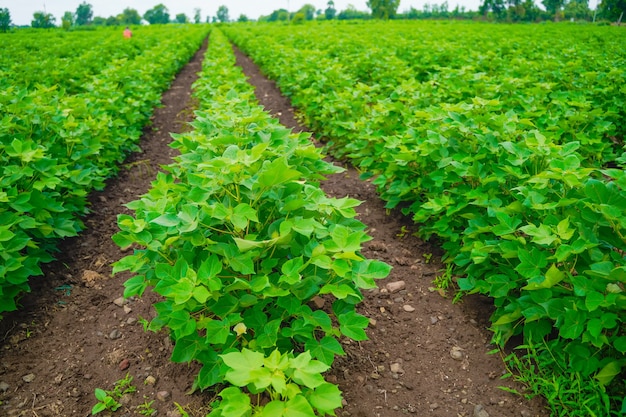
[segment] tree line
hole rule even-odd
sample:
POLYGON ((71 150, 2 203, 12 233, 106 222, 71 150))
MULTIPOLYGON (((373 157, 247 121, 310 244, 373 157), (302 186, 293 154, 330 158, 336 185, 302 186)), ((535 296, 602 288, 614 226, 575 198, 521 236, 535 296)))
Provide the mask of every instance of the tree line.
MULTIPOLYGON (((403 13, 397 13, 401 0, 368 0, 367 5, 370 11, 360 11, 350 4, 345 10, 337 11, 333 0, 328 0, 326 9, 316 9, 312 4, 306 4, 294 13, 282 8, 274 11, 269 15, 260 17, 259 21, 273 22, 278 21, 298 23, 314 20, 388 19, 477 19, 516 22, 533 22, 547 20, 580 20, 595 21, 601 19, 620 23, 626 10, 626 0, 601 0, 596 10, 590 10, 589 0, 541 0, 542 9, 534 0, 484 0, 476 12, 458 6, 450 10, 447 0, 440 3, 426 3, 420 11, 412 7, 403 13)), ((61 17, 61 27, 68 30, 74 27, 91 26, 101 26, 138 25, 144 21, 150 24, 183 23, 202 23, 201 10, 196 8, 192 19, 183 13, 171 16, 166 6, 159 4, 148 10, 142 15, 135 9, 129 7, 116 16, 102 17, 93 15, 93 6, 83 1, 74 12, 68 11, 61 17)), ((34 28, 49 28, 57 26, 56 19, 52 14, 37 10, 30 25, 34 28)), ((218 8, 215 16, 206 16, 205 23, 232 22, 227 6, 223 5, 218 8)), ((11 26, 10 11, 6 8, 0 8, 0 32, 6 32, 11 26)), ((235 21, 244 22, 250 20, 245 14, 241 14, 235 21)))

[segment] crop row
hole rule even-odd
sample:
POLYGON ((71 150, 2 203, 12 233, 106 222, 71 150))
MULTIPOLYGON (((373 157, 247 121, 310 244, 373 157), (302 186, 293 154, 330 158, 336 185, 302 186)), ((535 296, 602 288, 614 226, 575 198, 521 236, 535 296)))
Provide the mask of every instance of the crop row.
POLYGON ((367 260, 360 255, 361 244, 369 240, 364 225, 354 218, 357 200, 328 198, 317 185, 324 175, 342 171, 325 161, 304 133, 297 134, 280 125, 255 102, 253 91, 235 62, 232 48, 222 32, 213 28, 200 79, 193 86, 200 105, 191 132, 174 136, 173 146, 181 152, 165 174, 159 174, 148 194, 128 205, 135 216, 120 215, 117 222, 121 230, 113 239, 122 247, 134 246, 134 253, 115 263, 114 272, 129 270, 137 275, 126 282, 125 297, 141 295, 149 286, 164 299, 155 305, 157 316, 145 326, 155 331, 167 326, 175 343, 172 355, 173 362, 197 361, 203 365, 194 383, 195 389, 204 389, 219 384, 227 384, 210 416, 310 416, 330 414, 342 404, 340 390, 322 378, 336 356, 344 354, 339 337, 364 340, 368 319, 354 310, 363 297, 359 289, 376 287, 375 279, 386 277, 391 267, 379 261, 367 260), (326 301, 328 309, 318 309, 311 301, 315 298, 326 301))
MULTIPOLYGON (((80 217, 88 212, 87 195, 92 189, 103 189, 105 180, 116 173, 125 156, 137 148, 137 142, 154 108, 159 103, 161 94, 175 74, 197 49, 208 31, 205 27, 192 27, 185 29, 178 28, 176 37, 166 31, 144 32, 145 36, 154 38, 154 46, 143 51, 132 60, 122 59, 103 62, 97 73, 84 80, 82 93, 70 94, 53 82, 43 79, 41 84, 30 88, 26 85, 4 85, 0 92, 0 253, 0 313, 15 310, 17 296, 29 290, 28 278, 42 273, 40 263, 51 261, 58 239, 76 235, 82 228, 80 217)), ((98 44, 90 47, 105 54, 113 40, 106 37, 98 44)), ((46 65, 53 69, 59 60, 51 56, 46 65)), ((2 37, 11 40, 12 33, 2 37)))
POLYGON ((491 318, 495 341, 502 347, 515 336, 523 336, 523 348, 533 356, 526 364, 547 375, 539 390, 548 397, 555 415, 607 415, 620 409, 626 394, 620 375, 626 363, 626 290, 626 184, 624 148, 626 59, 623 30, 563 25, 531 26, 386 22, 358 25, 322 24, 310 27, 229 26, 224 31, 273 78, 298 107, 307 123, 328 138, 329 148, 339 156, 350 157, 373 179, 389 208, 400 207, 418 223, 420 237, 436 237, 446 251, 445 259, 462 292, 492 296, 496 310, 491 318), (552 382, 563 374, 584 380, 579 391, 552 382))
MULTIPOLYGON (((44 34, 27 31, 18 31, 5 35, 5 41, 0 46, 0 87, 5 88, 12 86, 33 89, 39 86, 51 87, 55 86, 68 94, 89 91, 91 79, 99 74, 105 67, 123 65, 124 61, 133 61, 140 55, 157 47, 163 39, 171 36, 172 28, 165 26, 135 27, 133 40, 125 39, 119 29, 113 31, 108 28, 94 31, 80 31, 76 32, 52 31, 44 34)), ((189 32, 189 28, 180 27, 175 31, 189 32)))

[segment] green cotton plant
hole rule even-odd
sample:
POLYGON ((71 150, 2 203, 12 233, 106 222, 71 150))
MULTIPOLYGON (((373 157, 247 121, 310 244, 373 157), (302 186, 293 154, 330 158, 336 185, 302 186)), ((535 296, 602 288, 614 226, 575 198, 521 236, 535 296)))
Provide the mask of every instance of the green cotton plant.
MULTIPOLYGON (((365 226, 354 219, 356 200, 328 198, 310 179, 338 170, 322 161, 318 151, 301 135, 295 135, 274 123, 263 126, 264 113, 257 111, 258 120, 252 117, 244 122, 259 124, 247 126, 259 132, 224 138, 222 126, 209 131, 206 124, 216 122, 216 118, 204 119, 199 112, 196 124, 205 126, 201 134, 180 135, 177 139, 194 147, 193 152, 182 152, 179 165, 170 168, 176 175, 159 174, 148 196, 129 204, 138 217, 123 215, 117 220, 121 230, 113 239, 122 247, 138 243, 146 248, 118 262, 113 271, 130 270, 139 275, 126 282, 125 296, 140 295, 148 285, 168 300, 155 305, 158 315, 149 326, 155 330, 168 325, 176 342, 172 358, 176 363, 199 359, 204 365, 195 384, 202 389, 215 384, 221 379, 219 352, 236 346, 262 350, 278 346, 284 351, 303 348, 310 350, 315 358, 329 364, 343 351, 337 339, 341 335, 363 341, 368 320, 355 312, 355 305, 363 299, 359 288, 375 288, 374 280, 388 275, 389 267, 381 262, 364 259, 359 253, 361 244, 370 239, 364 232, 365 226), (309 305, 313 297, 330 294, 336 299, 332 306, 337 326, 326 311, 312 309, 309 305), (247 332, 237 337, 232 328, 242 322, 247 332)), ((245 114, 246 101, 237 104, 236 95, 229 94, 229 107, 245 114)), ((233 115, 225 112, 223 122, 227 125, 232 123, 233 115)))
POLYGON ((272 351, 267 357, 260 353, 243 348, 241 352, 231 352, 221 356, 226 368, 225 379, 233 386, 223 389, 219 394, 221 400, 217 401, 208 417, 248 417, 252 416, 267 417, 314 417, 320 415, 335 415, 334 410, 341 407, 342 403, 341 393, 336 386, 325 381, 321 374, 328 369, 329 365, 311 358, 310 352, 306 351, 296 356, 291 352, 282 354, 277 350, 272 351))
POLYGON ((63 35, 74 39, 56 39, 57 33, 51 32, 43 36, 25 33, 17 35, 16 42, 0 46, 4 69, 10 68, 0 82, 0 108, 4 117, 0 121, 0 307, 0 314, 17 309, 20 295, 29 291, 28 278, 42 274, 40 264, 52 261, 58 240, 76 235, 84 228, 80 218, 89 212, 87 195, 90 191, 104 188, 106 179, 116 174, 125 156, 138 149, 136 144, 153 109, 160 101, 160 92, 166 88, 172 77, 199 45, 208 28, 176 28, 178 36, 173 38, 166 28, 146 28, 141 39, 131 44, 107 31, 63 35), (79 48, 85 38, 99 47, 79 48), (36 84, 31 74, 37 74, 36 84), (45 56, 35 51, 45 51, 45 56))
POLYGON ((567 405, 579 401, 595 415, 615 414, 624 409, 625 387, 621 379, 626 363, 626 333, 624 328, 626 247, 625 237, 624 124, 624 34, 611 29, 558 26, 531 30, 517 26, 453 25, 443 31, 437 22, 396 22, 381 32, 376 21, 355 27, 322 23, 313 35, 298 28, 239 25, 223 29, 279 86, 335 156, 350 159, 376 187, 389 208, 399 208, 419 225, 419 237, 437 240, 446 252, 445 260, 462 293, 479 293, 492 297, 495 309, 491 318, 494 341, 501 347, 513 340, 522 340, 528 356, 519 362, 522 373, 534 372, 524 364, 535 364, 549 376, 533 379, 535 392, 550 393, 554 415, 569 415, 567 405), (558 381, 584 381, 579 397, 571 397, 558 381), (555 381, 552 387, 539 386, 555 381))
MULTIPOLYGON (((306 352, 288 362, 297 367, 312 358, 317 381, 338 355, 344 355, 340 337, 364 341, 369 320, 355 311, 363 297, 360 289, 375 288, 375 280, 389 275, 390 267, 380 261, 365 259, 360 253, 361 245, 370 239, 363 224, 355 219, 357 200, 328 198, 318 186, 323 176, 343 170, 325 162, 306 134, 296 134, 280 125, 252 101, 252 90, 232 64, 232 50, 219 30, 213 29, 202 77, 193 85, 201 107, 196 113, 192 132, 175 136, 173 146, 181 153, 165 172, 158 174, 151 190, 139 200, 128 204, 134 215, 119 215, 118 220, 120 231, 113 238, 120 247, 136 246, 135 253, 114 264, 114 274, 127 269, 136 275, 125 283, 125 296, 141 296, 148 287, 164 298, 155 307, 157 314, 146 326, 154 331, 167 327, 175 344, 171 359, 176 362, 198 361, 202 367, 194 383, 194 389, 205 389, 233 378, 231 356, 236 352, 273 361, 280 357, 289 358, 292 352, 306 352), (323 310, 315 307, 315 299, 329 300, 330 308, 323 310)), ((305 396, 292 397, 297 384, 314 389, 295 372, 288 395, 281 391, 279 402, 288 409, 295 403, 304 406, 303 398, 323 413, 332 413, 321 399, 327 394, 340 395, 330 384, 305 396)), ((237 415, 233 405, 242 394, 233 387, 224 392, 222 415, 237 415)), ((274 404, 266 410, 276 410, 281 406, 274 404)))

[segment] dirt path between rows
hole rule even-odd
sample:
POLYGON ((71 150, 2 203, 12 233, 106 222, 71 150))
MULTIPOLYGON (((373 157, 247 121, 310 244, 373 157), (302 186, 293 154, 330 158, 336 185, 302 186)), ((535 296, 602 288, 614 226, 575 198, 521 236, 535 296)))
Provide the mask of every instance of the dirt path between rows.
MULTIPOLYGON (((178 76, 163 97, 163 107, 156 109, 151 128, 147 129, 141 143, 142 152, 131 156, 125 165, 126 169, 101 192, 92 194, 92 214, 85 220, 88 228, 80 237, 63 242, 57 261, 45 267, 45 276, 33 280, 33 291, 22 300, 23 308, 0 321, 0 416, 87 416, 95 403, 94 389, 110 389, 128 374, 137 392, 126 394, 115 416, 141 415, 139 411, 152 409, 160 416, 180 416, 176 404, 180 404, 190 416, 206 416, 211 393, 187 395, 198 366, 170 363, 171 342, 166 332, 146 333, 137 319, 152 317, 151 303, 157 298, 149 293, 141 299, 122 300, 123 282, 130 277, 122 274, 112 278, 110 264, 124 255, 110 239, 117 230, 116 215, 128 212, 122 205, 138 198, 147 191, 159 167, 170 162, 175 152, 166 145, 170 142, 169 132, 180 132, 192 116, 191 85, 201 67, 206 43, 178 76)), ((498 378, 506 371, 498 355, 486 355, 491 348, 487 331, 490 305, 475 297, 457 305, 428 288, 441 269, 438 259, 438 249, 411 236, 412 223, 395 213, 387 214, 371 183, 360 181, 355 170, 332 176, 322 186, 328 194, 339 197, 347 195, 364 201, 359 210, 359 217, 374 238, 364 249, 364 255, 391 263, 394 269, 378 290, 368 292, 360 311, 372 319, 368 341, 344 345, 348 356, 338 359, 328 379, 339 385, 345 396, 345 406, 337 415, 379 417, 413 415, 423 416, 524 417, 547 415, 540 401, 528 401, 500 390, 500 385, 522 389, 498 378), (384 285, 404 281, 405 286, 389 292, 384 285)), ((237 60, 256 88, 259 101, 285 125, 296 130, 304 130, 295 120, 293 109, 272 82, 268 81, 251 61, 237 51, 237 60)))

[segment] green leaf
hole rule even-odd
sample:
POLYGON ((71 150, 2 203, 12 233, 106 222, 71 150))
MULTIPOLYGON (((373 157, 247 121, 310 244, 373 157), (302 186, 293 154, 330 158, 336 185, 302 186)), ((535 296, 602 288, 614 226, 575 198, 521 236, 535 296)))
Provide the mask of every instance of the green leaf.
POLYGON ((104 390, 100 388, 96 388, 95 391, 95 397, 100 401, 105 401, 105 400, 108 395, 104 390))
POLYGON ((180 220, 176 215, 167 213, 169 214, 164 214, 152 220, 152 224, 153 223, 166 227, 173 227, 177 226, 180 222, 180 220))
POLYGON ((320 412, 321 415, 329 414, 330 415, 335 415, 334 410, 342 407, 342 397, 341 392, 337 386, 329 383, 323 383, 314 390, 309 392, 307 396, 311 405, 320 412))
POLYGON ((604 295, 596 291, 589 291, 586 296, 585 301, 585 306, 587 310, 591 312, 597 309, 603 304, 605 300, 604 295))
POLYGON ((585 328, 586 314, 583 312, 572 309, 566 309, 564 319, 559 329, 559 335, 564 338, 575 339, 581 335, 585 328))
POLYGON ((527 290, 534 290, 551 288, 555 285, 562 281, 566 276, 564 272, 558 269, 556 265, 552 264, 550 268, 546 271, 545 276, 543 280, 539 282, 533 281, 529 281, 529 284, 521 288, 527 290))
POLYGON ((261 412, 257 415, 260 417, 317 417, 307 400, 301 395, 297 395, 292 399, 285 402, 277 400, 272 401, 265 405, 261 412))
POLYGON ((305 351, 296 357, 290 360, 290 366, 293 370, 293 374, 292 379, 297 383, 305 386, 309 388, 314 388, 324 383, 324 379, 322 373, 329 369, 329 366, 320 361, 312 360, 309 352, 305 351))
POLYGON ((250 370, 260 368, 264 365, 264 356, 262 353, 243 348, 241 352, 231 352, 220 356, 225 364, 231 368, 234 369, 250 370))
POLYGON ((183 338, 176 341, 173 351, 172 350, 171 360, 176 363, 189 363, 197 357, 198 353, 202 351, 204 347, 200 346, 200 345, 198 340, 192 340, 185 338, 183 338))
POLYGON ((376 288, 376 284, 373 279, 381 279, 387 277, 391 271, 392 267, 389 265, 381 261, 368 259, 357 263, 357 264, 353 270, 352 276, 354 281, 358 288, 369 289, 376 288))
POLYGON ((9 226, 3 226, 5 227, 0 227, 0 242, 4 242, 8 241, 13 238, 16 235, 9 230, 9 226))
POLYGON ((541 224, 538 227, 532 224, 530 224, 519 228, 522 231, 532 237, 532 242, 542 245, 551 245, 558 238, 553 235, 551 228, 547 225, 541 224))
POLYGON ((301 177, 302 174, 299 171, 291 169, 287 163, 285 158, 279 158, 272 161, 265 161, 259 173, 255 186, 259 186, 265 188, 269 188, 301 177))
POLYGON ((623 366, 623 361, 612 361, 602 368, 594 377, 596 379, 600 382, 601 385, 605 386, 609 385, 612 380, 620 373, 623 366))
POLYGON ((206 330, 206 342, 209 344, 221 344, 225 343, 230 333, 230 328, 229 324, 221 320, 210 320, 204 327, 206 330))
POLYGON ((613 341, 613 345, 617 351, 618 351, 623 354, 625 354, 626 352, 626 336, 620 336, 613 341))
POLYGON ((125 290, 124 291, 124 297, 129 298, 133 296, 141 297, 148 285, 148 283, 143 275, 139 275, 129 279, 124 283, 125 290))
POLYGON ((248 252, 237 256, 229 258, 230 265, 233 270, 242 274, 247 275, 254 274, 255 270, 254 268, 254 264, 248 252))
POLYGON ((335 356, 342 356, 346 354, 340 343, 334 338, 330 336, 325 336, 319 341, 312 339, 307 341, 304 348, 312 353, 310 354, 315 358, 330 366, 334 361, 335 356))
MULTIPOLYGON (((252 410, 250 397, 244 393, 237 387, 229 387, 219 392, 222 399, 221 403, 218 409, 220 413, 216 416, 225 417, 249 417, 252 410)), ((213 416, 213 411, 210 415, 208 416, 213 416)))
POLYGON ((357 341, 367 340, 367 336, 364 330, 369 324, 369 319, 353 311, 338 316, 338 320, 340 324, 340 330, 343 335, 357 341))
POLYGON ((519 309, 511 313, 507 313, 503 314, 494 322, 493 321, 493 326, 497 326, 504 325, 517 321, 522 317, 522 313, 519 309))
POLYGON ((107 409, 105 404, 100 402, 100 403, 95 404, 92 409, 91 412, 92 415, 95 415, 107 409))
POLYGON ((245 252, 254 249, 261 248, 265 247, 268 241, 256 241, 238 238, 236 237, 232 237, 235 242, 238 248, 241 252, 245 252))
POLYGON ((521 263, 514 269, 526 278, 533 278, 541 274, 541 269, 548 265, 547 258, 544 252, 541 251, 537 248, 533 247, 530 251, 524 249, 520 249, 518 255, 521 263))
POLYGON ((236 230, 243 230, 248 226, 248 222, 251 221, 258 222, 257 212, 248 204, 244 203, 240 203, 233 209, 233 213, 231 217, 231 223, 235 226, 236 230))
POLYGON ((569 227, 570 225, 569 216, 559 222, 557 226, 556 231, 560 239, 564 241, 570 240, 576 230, 569 227))
POLYGON ((199 303, 203 304, 211 297, 211 293, 207 290, 207 288, 201 285, 197 285, 193 290, 193 298, 197 300, 199 303))
POLYGON ((517 217, 512 217, 503 212, 496 212, 496 217, 500 224, 494 226, 491 231, 498 236, 504 236, 502 235, 512 234, 516 232, 519 225, 523 221, 517 217))

